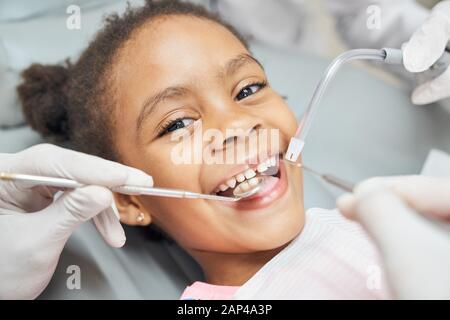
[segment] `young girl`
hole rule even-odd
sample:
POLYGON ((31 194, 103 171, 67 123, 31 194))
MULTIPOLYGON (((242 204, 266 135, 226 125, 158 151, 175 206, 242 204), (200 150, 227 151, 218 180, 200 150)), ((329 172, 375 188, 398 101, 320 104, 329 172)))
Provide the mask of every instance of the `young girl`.
MULTIPOLYGON (((116 161, 138 168, 152 175, 156 186, 176 188, 203 193, 226 193, 272 166, 295 132, 297 125, 294 115, 281 97, 270 86, 262 66, 251 54, 245 42, 234 29, 201 7, 178 1, 147 2, 144 7, 127 10, 123 16, 111 15, 103 28, 76 62, 53 66, 33 65, 23 73, 24 82, 18 89, 25 116, 32 127, 46 137, 80 151, 116 161), (173 151, 177 143, 170 137, 180 131, 189 139, 193 139, 193 131, 201 122, 202 130, 215 129, 225 134, 222 140, 212 146, 206 141, 192 145, 192 153, 223 155, 230 149, 248 143, 248 135, 263 130, 278 129, 279 148, 268 147, 262 152, 246 154, 233 164, 173 163, 173 151), (242 134, 230 134, 228 129, 241 129, 242 134)), ((330 229, 310 227, 321 224, 312 217, 305 226, 301 170, 280 162, 272 176, 270 187, 250 199, 235 203, 169 198, 114 195, 122 223, 141 226, 150 225, 170 237, 189 253, 202 267, 207 283, 196 283, 186 289, 183 298, 208 299, 233 297, 236 291, 293 241, 308 242, 307 230, 323 233, 330 229)), ((338 268, 334 278, 356 277, 350 259, 344 257, 328 260, 313 256, 307 265, 317 271, 310 279, 319 281, 336 265, 349 264, 349 269, 338 268)), ((321 241, 314 238, 312 249, 323 253, 321 241)), ((310 286, 311 290, 329 290, 328 286, 310 286)), ((363 270, 357 270, 359 282, 364 282, 363 270)), ((374 250, 365 241, 361 251, 374 250)), ((346 223, 339 222, 337 228, 346 232, 346 223)), ((365 292, 359 298, 378 297, 365 292)), ((301 274, 304 267, 301 263, 296 271, 301 274)), ((333 218, 325 224, 333 225, 333 218)), ((339 238, 333 240, 339 246, 339 238)))

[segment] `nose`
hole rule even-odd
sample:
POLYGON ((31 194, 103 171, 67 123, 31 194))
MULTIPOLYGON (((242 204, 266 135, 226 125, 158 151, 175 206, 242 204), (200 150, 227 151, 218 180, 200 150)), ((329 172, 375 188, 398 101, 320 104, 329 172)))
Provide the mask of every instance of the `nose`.
POLYGON ((226 146, 234 143, 243 142, 253 134, 257 132, 257 127, 259 126, 255 126, 247 129, 239 128, 231 129, 227 129, 225 132, 225 137, 222 143, 223 148, 227 147, 226 146))
POLYGON ((235 113, 231 114, 227 114, 226 119, 222 116, 220 120, 219 130, 222 134, 221 139, 214 141, 214 151, 220 151, 225 149, 229 147, 235 147, 239 144, 245 144, 252 136, 256 136, 258 130, 263 127, 263 122, 261 119, 254 115, 239 113, 235 113))

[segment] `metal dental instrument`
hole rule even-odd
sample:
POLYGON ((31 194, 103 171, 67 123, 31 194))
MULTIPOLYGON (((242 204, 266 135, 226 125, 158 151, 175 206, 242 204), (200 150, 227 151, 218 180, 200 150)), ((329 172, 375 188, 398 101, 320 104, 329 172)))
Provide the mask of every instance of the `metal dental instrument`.
POLYGON ((347 192, 353 192, 354 186, 355 185, 351 183, 332 174, 322 173, 318 171, 304 165, 300 163, 296 163, 288 161, 285 161, 285 163, 301 168, 317 176, 330 184, 335 186, 347 192))
POLYGON ((347 192, 353 192, 354 186, 353 184, 331 174, 324 174, 303 165, 301 165, 302 168, 311 173, 321 178, 325 181, 332 185, 333 185, 347 192))
MULTIPOLYGON (((149 187, 144 187, 125 185, 123 186, 111 187, 110 190, 118 193, 132 195, 142 195, 166 197, 180 198, 199 199, 214 200, 218 201, 235 202, 259 192, 259 188, 255 188, 237 195, 234 198, 214 195, 204 194, 176 189, 149 187)), ((48 177, 23 174, 0 172, 0 181, 11 182, 22 182, 27 184, 30 186, 41 186, 54 187, 66 189, 74 189, 84 187, 85 185, 71 179, 48 177)))
POLYGON ((253 186, 250 190, 242 192, 236 192, 238 193, 233 192, 234 196, 239 198, 242 199, 247 198, 259 192, 263 187, 265 183, 265 177, 263 176, 259 176, 261 177, 257 177, 258 181, 259 181, 257 185, 253 186))
MULTIPOLYGON (((403 54, 400 49, 384 48, 380 50, 376 49, 356 49, 345 52, 334 59, 328 67, 324 75, 321 79, 316 88, 306 110, 302 116, 297 130, 295 136, 291 138, 288 149, 285 155, 285 159, 291 162, 297 162, 305 143, 306 138, 321 100, 326 89, 332 79, 342 65, 348 61, 355 60, 378 60, 390 64, 403 65, 403 54)), ((420 74, 428 73, 433 77, 437 77, 445 71, 450 64, 450 53, 445 52, 430 69, 420 74)))
POLYGON ((159 188, 152 187, 126 186, 112 187, 111 190, 118 193, 132 195, 144 195, 155 196, 168 197, 179 198, 200 199, 215 200, 219 201, 236 202, 245 198, 247 198, 257 193, 261 189, 262 182, 261 182, 253 188, 247 191, 235 194, 234 193, 234 197, 230 197, 197 193, 177 189, 159 188))

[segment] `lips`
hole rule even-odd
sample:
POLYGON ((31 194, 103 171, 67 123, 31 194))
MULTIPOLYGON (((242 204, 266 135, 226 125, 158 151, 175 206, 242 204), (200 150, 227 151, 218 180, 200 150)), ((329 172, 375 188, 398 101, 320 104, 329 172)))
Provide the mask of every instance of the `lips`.
POLYGON ((253 187, 259 183, 258 175, 259 176, 275 175, 278 171, 277 160, 277 156, 271 156, 255 166, 251 167, 247 165, 239 173, 235 174, 228 178, 223 182, 218 185, 214 190, 215 194, 223 196, 232 196, 237 193, 243 193, 249 190, 253 187))
MULTIPOLYGON (((255 194, 249 197, 236 202, 218 202, 219 205, 223 205, 231 208, 237 211, 248 211, 267 208, 283 197, 288 189, 288 180, 286 174, 286 168, 284 162, 279 160, 277 156, 275 157, 276 166, 267 168, 267 170, 259 173, 256 165, 256 177, 264 176, 264 182, 260 190, 255 194)), ((227 190, 218 192, 219 195, 228 196, 233 196, 233 188, 228 186, 227 190)), ((241 172, 245 172, 245 170, 241 169, 241 172)), ((237 184, 234 189, 238 188, 237 184)), ((237 174, 233 175, 237 177, 237 174)), ((256 178, 254 177, 249 180, 256 178)))

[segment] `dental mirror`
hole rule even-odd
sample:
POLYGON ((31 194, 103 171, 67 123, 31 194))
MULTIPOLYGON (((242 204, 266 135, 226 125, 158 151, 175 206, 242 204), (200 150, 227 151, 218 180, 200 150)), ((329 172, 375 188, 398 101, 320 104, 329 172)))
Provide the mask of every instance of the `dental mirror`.
POLYGON ((258 181, 259 182, 255 185, 250 188, 252 189, 246 190, 238 189, 238 188, 233 191, 233 194, 237 200, 241 200, 252 196, 259 192, 263 187, 265 183, 265 179, 267 179, 263 176, 259 176, 261 177, 257 177, 258 181))

